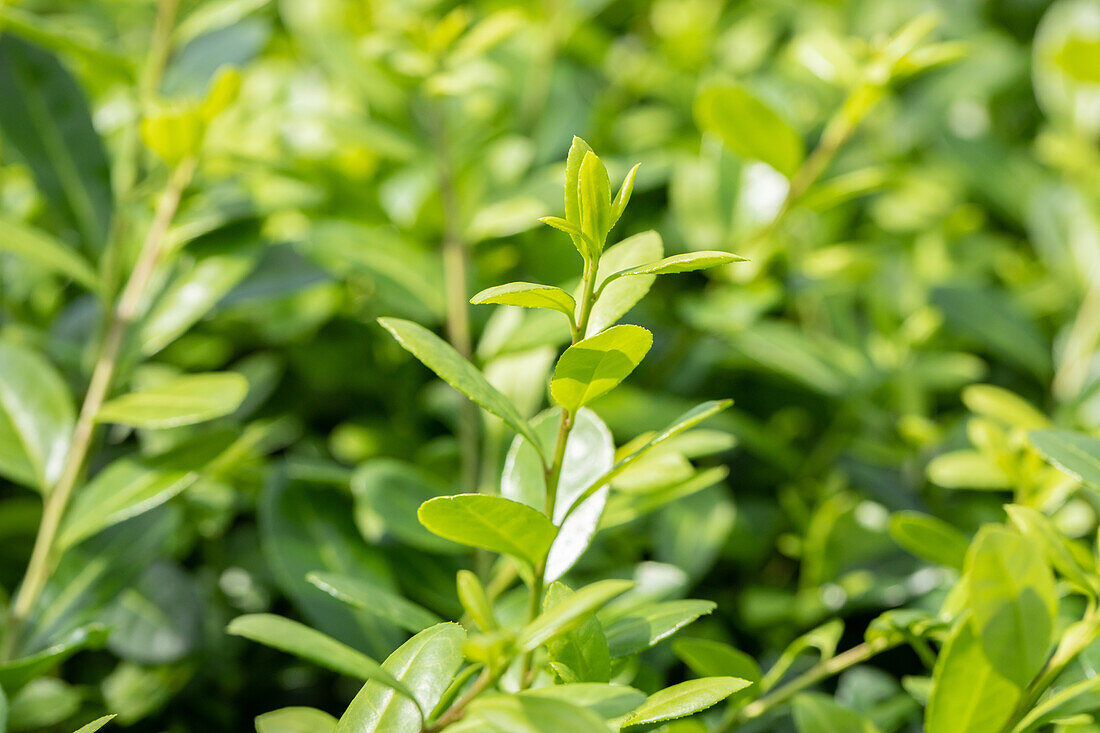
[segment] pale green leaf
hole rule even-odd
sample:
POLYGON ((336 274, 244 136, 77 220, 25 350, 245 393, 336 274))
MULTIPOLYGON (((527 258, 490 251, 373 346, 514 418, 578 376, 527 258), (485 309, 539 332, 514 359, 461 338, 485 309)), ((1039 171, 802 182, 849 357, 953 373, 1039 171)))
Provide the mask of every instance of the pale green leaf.
POLYGON ((1090 579, 1095 572, 1095 566, 1090 552, 1082 547, 1076 552, 1071 540, 1061 533, 1051 519, 1032 508, 1020 505, 1006 505, 1005 510, 1012 522, 1032 543, 1044 549, 1050 562, 1059 572, 1080 589, 1094 594, 1095 581, 1090 579))
POLYGON ((732 86, 711 88, 699 95, 695 102, 694 111, 696 122, 702 130, 716 134, 736 154, 743 157, 763 161, 787 177, 792 177, 802 163, 804 152, 802 138, 788 123, 770 108, 743 88, 732 86))
POLYGON ((555 699, 592 711, 604 719, 610 719, 628 714, 644 702, 647 697, 637 689, 625 685, 602 683, 568 683, 523 691, 519 696, 530 697, 539 697, 555 699))
POLYGON ((644 328, 631 325, 618 325, 596 335, 582 340, 571 346, 560 357, 555 368, 550 387, 551 394, 556 402, 571 412, 611 390, 625 379, 640 363, 652 346, 652 334, 644 328))
POLYGON ((592 151, 586 152, 579 171, 578 194, 580 225, 581 230, 596 246, 595 257, 601 252, 611 225, 611 195, 608 175, 603 163, 592 151))
POLYGON ((856 711, 840 706, 830 697, 817 693, 805 693, 796 696, 792 702, 793 717, 799 733, 878 733, 878 729, 872 722, 856 711))
POLYGON ((0 217, 0 252, 10 252, 35 263, 51 272, 68 277, 96 294, 100 292, 101 284, 98 276, 90 264, 77 252, 46 232, 6 217, 0 217))
POLYGON ((117 715, 112 714, 103 716, 92 721, 83 726, 74 733, 94 733, 104 727, 109 722, 114 719, 117 715))
POLYGON ((607 278, 610 283, 621 277, 632 276, 673 274, 700 270, 737 262, 745 262, 745 258, 730 253, 714 251, 697 251, 668 257, 655 262, 614 273, 607 278))
POLYGON ((546 455, 543 447, 526 421, 511 402, 490 384, 481 373, 452 347, 429 330, 413 322, 394 318, 380 318, 379 323, 392 334, 399 344, 413 355, 441 378, 480 406, 499 417, 538 447, 540 455, 546 455))
POLYGON ((411 699, 415 696, 405 681, 398 680, 391 671, 384 668, 362 653, 324 634, 296 621, 272 614, 263 613, 240 616, 232 620, 226 629, 227 633, 243 637, 301 658, 323 667, 345 675, 363 680, 370 680, 400 692, 411 699))
POLYGON ((944 488, 982 490, 1003 490, 1011 488, 1011 479, 1005 472, 990 456, 974 450, 964 449, 944 453, 933 458, 927 466, 926 470, 929 480, 944 488))
POLYGON ((616 196, 612 203, 610 225, 612 228, 617 223, 629 202, 633 191, 637 172, 641 164, 639 163, 632 167, 626 176, 616 196))
POLYGON ((959 570, 963 567, 969 541, 964 534, 950 525, 935 517, 913 511, 902 511, 892 515, 889 528, 891 537, 904 549, 916 556, 934 563, 959 570))
POLYGON ((456 584, 459 600, 466 612, 483 633, 497 629, 497 623, 491 602, 482 583, 475 573, 465 569, 460 569, 456 575, 456 584))
POLYGON ((1064 473, 1095 488, 1100 489, 1100 439, 1082 433, 1066 430, 1053 429, 1032 431, 1028 434, 1032 444, 1043 457, 1064 473))
POLYGON ((200 423, 232 413, 239 407, 248 391, 248 383, 243 375, 232 372, 189 374, 169 379, 148 389, 120 396, 105 403, 95 417, 100 422, 121 424, 141 428, 168 428, 200 423))
POLYGON ((476 730, 498 733, 598 733, 611 733, 611 728, 594 712, 566 701, 543 695, 487 695, 476 700, 470 707, 470 718, 480 726, 476 730))
POLYGON ((1071 36, 1056 53, 1054 59, 1056 63, 1067 75, 1080 82, 1091 84, 1100 84, 1100 39, 1077 36, 1071 36))
POLYGON ((705 677, 720 677, 725 676, 741 678, 755 684, 761 680, 761 672, 758 664, 751 656, 725 643, 702 639, 680 639, 673 642, 672 647, 675 653, 695 674, 705 677))
POLYGON ((616 658, 646 650, 703 615, 711 613, 717 606, 711 601, 687 599, 666 601, 648 604, 610 622, 602 622, 612 658, 616 658))
POLYGON ((418 733, 423 723, 419 710, 432 711, 450 684, 462 662, 462 647, 466 634, 459 624, 443 623, 424 630, 403 644, 384 661, 382 668, 413 690, 416 702, 396 695, 392 688, 374 681, 367 682, 355 697, 337 724, 336 733, 418 733))
POLYGON ((420 520, 429 530, 442 537, 467 545, 511 555, 537 568, 544 560, 556 534, 556 528, 544 514, 524 504, 501 497, 476 494, 461 494, 456 496, 435 498, 423 504, 418 513, 420 520))
POLYGON ((733 677, 707 677, 688 681, 661 690, 649 696, 645 702, 620 722, 623 727, 636 725, 647 724, 684 717, 706 709, 720 702, 732 694, 750 685, 749 681, 733 677))
POLYGON ((1010 718, 1022 692, 1020 687, 1000 674, 998 670, 988 659, 969 621, 965 619, 958 623, 951 636, 938 655, 933 674, 932 691, 925 711, 924 726, 925 733, 987 733, 1000 730, 1010 718))
POLYGON ((256 733, 334 733, 338 720, 325 712, 311 707, 286 707, 256 716, 255 722, 256 733))
MULTIPOLYGON (((592 308, 585 336, 595 335, 614 324, 634 306, 649 290, 656 277, 643 275, 629 278, 621 278, 602 289, 599 299, 592 308)), ((650 230, 632 236, 605 250, 600 259, 595 286, 599 290, 607 278, 614 273, 660 259, 664 253, 663 243, 658 232, 650 230)))
POLYGON ((471 304, 495 304, 555 310, 572 319, 576 305, 574 298, 560 288, 556 287, 525 282, 514 282, 508 284, 489 288, 480 292, 470 299, 471 304))

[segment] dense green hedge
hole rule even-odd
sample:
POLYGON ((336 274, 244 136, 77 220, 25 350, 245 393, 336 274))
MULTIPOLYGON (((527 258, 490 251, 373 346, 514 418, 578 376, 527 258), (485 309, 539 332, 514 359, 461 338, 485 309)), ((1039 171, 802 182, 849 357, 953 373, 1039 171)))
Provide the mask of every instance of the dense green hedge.
POLYGON ((25 0, 0 5, 0 733, 85 730, 435 733, 661 730, 665 733, 1098 731, 1100 432, 1100 1, 582 0, 443 2, 428 0, 25 0))

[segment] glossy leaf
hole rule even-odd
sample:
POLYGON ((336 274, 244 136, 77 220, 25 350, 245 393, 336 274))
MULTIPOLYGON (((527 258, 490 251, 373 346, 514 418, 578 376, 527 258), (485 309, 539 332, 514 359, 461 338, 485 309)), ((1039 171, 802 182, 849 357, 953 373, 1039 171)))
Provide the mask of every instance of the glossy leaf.
POLYGON ((116 717, 117 716, 113 714, 103 716, 92 721, 83 726, 74 733, 94 733, 99 730, 116 717))
POLYGON ((557 530, 544 514, 524 504, 500 497, 474 494, 462 494, 454 496, 433 499, 421 505, 418 515, 423 525, 439 536, 467 545, 511 555, 536 567, 540 565, 548 552, 557 530))
POLYGON ((384 669, 373 660, 361 653, 324 634, 296 621, 272 614, 242 615, 232 620, 226 629, 227 633, 243 637, 302 658, 320 666, 357 679, 374 681, 411 698, 413 694, 407 683, 398 680, 391 671, 384 669))
POLYGON ((614 388, 638 366, 652 345, 652 333, 640 327, 629 325, 618 325, 596 335, 584 339, 569 347, 558 360, 550 386, 551 395, 565 410, 574 411, 614 388))
POLYGON ((743 258, 726 252, 709 251, 698 251, 668 257, 658 261, 614 273, 608 277, 608 281, 628 276, 675 274, 705 269, 728 264, 747 261, 743 258))
POLYGON ((378 322, 391 333, 401 346, 411 353, 446 382, 485 409, 499 417, 538 447, 541 453, 545 452, 530 427, 511 402, 492 386, 479 371, 448 344, 429 330, 410 321, 391 318, 381 318, 378 322))
POLYGON ((516 642, 520 648, 529 651, 548 641, 581 625, 591 613, 613 598, 627 591, 634 585, 632 581, 620 580, 604 580, 593 583, 578 590, 546 610, 523 628, 516 642))
POLYGON ((593 254, 597 256, 602 250, 602 246, 611 227, 611 195, 609 178, 603 163, 592 151, 587 151, 582 160, 579 172, 578 188, 579 220, 581 230, 598 248, 593 254))
POLYGON ((359 578, 329 573, 312 573, 307 576, 308 581, 326 593, 348 604, 371 613, 413 633, 417 633, 442 621, 437 615, 393 592, 359 578))
POLYGON ((429 711, 433 710, 462 663, 462 645, 466 634, 458 624, 447 623, 434 626, 421 632, 403 644, 386 659, 381 667, 411 689, 415 698, 399 697, 392 688, 375 681, 368 682, 355 697, 337 724, 336 733, 418 733, 423 722, 420 710, 429 711))
POLYGON ((0 98, 7 100, 0 110, 0 131, 29 165, 40 188, 52 207, 78 233, 84 250, 96 256, 106 247, 113 212, 113 195, 109 164, 101 141, 93 126, 88 103, 76 81, 53 54, 9 32, 0 37, 0 98))
POLYGON ((718 135, 731 150, 742 157, 763 161, 790 179, 802 163, 804 154, 801 136, 788 123, 769 107, 743 88, 732 86, 711 88, 699 95, 695 102, 694 110, 696 122, 702 130, 718 135))
POLYGON ((96 417, 99 422, 115 423, 141 428, 171 428, 203 422, 232 413, 239 407, 248 391, 248 382, 242 375, 231 372, 192 374, 176 377, 150 388, 118 397, 107 402, 101 407, 96 417))
MULTIPOLYGON (((581 138, 574 136, 568 154, 565 168, 564 191, 564 200, 565 220, 579 232, 582 232, 580 194, 580 171, 584 158, 591 150, 590 146, 581 138)), ((586 242, 583 234, 571 234, 574 245, 583 258, 589 259, 591 255, 591 248, 596 246, 594 242, 586 242)))
POLYGON ((574 299, 568 293, 557 287, 524 282, 515 282, 504 285, 496 286, 483 290, 469 300, 473 304, 496 304, 554 310, 566 314, 571 320, 576 307, 574 299))
POLYGON ((711 613, 717 606, 713 602, 701 600, 675 600, 648 604, 624 616, 604 625, 604 629, 613 659, 638 652, 653 646, 703 615, 711 613))
POLYGON ((103 646, 108 636, 108 629, 99 623, 76 629, 49 647, 28 656, 15 658, 0 664, 0 687, 10 696, 16 693, 29 682, 55 668, 74 654, 85 649, 95 649, 103 646))
POLYGON ((635 164, 625 177, 612 203, 610 221, 610 226, 613 227, 619 220, 626 208, 632 195, 637 172, 641 164, 635 164))
POLYGON ((951 636, 937 657, 933 677, 932 690, 924 716, 924 730, 928 733, 984 733, 1000 730, 1009 719, 1022 694, 1022 688, 1000 674, 997 668, 987 657, 971 623, 964 620, 957 624, 951 636))
POLYGON ((1057 468, 1068 475, 1095 488, 1100 489, 1100 439, 1085 434, 1072 431, 1051 429, 1030 432, 1029 437, 1033 446, 1050 462, 1057 468))
POLYGON ((623 727, 677 719, 702 711, 720 702, 732 694, 750 685, 747 680, 731 677, 706 677, 677 684, 659 691, 649 696, 646 701, 622 721, 623 727))
POLYGON ((19 346, 0 342, 0 472, 15 481, 36 487, 43 492, 47 491, 59 477, 65 460, 75 419, 72 400, 67 387, 50 363, 37 353, 19 346))

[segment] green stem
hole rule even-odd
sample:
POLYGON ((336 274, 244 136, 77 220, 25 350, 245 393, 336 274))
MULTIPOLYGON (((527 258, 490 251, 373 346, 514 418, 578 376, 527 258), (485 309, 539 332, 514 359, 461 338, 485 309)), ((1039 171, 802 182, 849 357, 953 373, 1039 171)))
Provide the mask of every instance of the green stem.
POLYGON ((128 327, 136 318, 148 283, 159 261, 168 230, 179 204, 182 194, 194 173, 195 161, 190 158, 177 165, 160 200, 153 220, 134 267, 115 308, 109 315, 109 321, 73 433, 65 464, 57 481, 45 498, 43 513, 25 575, 8 615, 0 656, 0 662, 10 659, 16 648, 21 628, 45 586, 56 563, 55 541, 68 503, 79 479, 90 448, 96 425, 95 418, 110 390, 128 327))
POLYGON ((460 720, 465 713, 465 707, 482 693, 498 679, 505 665, 500 670, 492 671, 487 667, 482 673, 467 692, 458 699, 437 719, 430 725, 424 724, 421 729, 422 733, 435 733, 460 720))
POLYGON ((866 642, 819 663, 809 670, 785 685, 749 704, 729 717, 718 730, 723 731, 730 731, 750 720, 760 717, 773 708, 787 701, 799 692, 851 667, 864 662, 876 655, 898 645, 901 641, 893 641, 880 637, 871 642, 866 642))

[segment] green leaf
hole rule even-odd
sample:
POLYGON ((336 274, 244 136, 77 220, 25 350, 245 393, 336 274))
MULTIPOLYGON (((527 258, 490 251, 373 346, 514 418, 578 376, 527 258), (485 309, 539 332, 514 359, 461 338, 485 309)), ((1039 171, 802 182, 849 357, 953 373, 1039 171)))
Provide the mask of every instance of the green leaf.
POLYGON ((644 703, 621 721, 623 727, 677 719, 702 711, 720 702, 732 694, 750 685, 750 681, 732 677, 707 677, 688 681, 667 688, 650 695, 644 703))
POLYGON ((791 178, 801 165, 804 155, 803 143, 799 134, 782 118, 765 104, 741 87, 727 86, 709 89, 697 97, 694 107, 695 120, 703 131, 717 134, 731 151, 742 157, 763 161, 787 177, 791 178))
POLYGON ((614 273, 608 277, 608 281, 613 281, 621 277, 632 276, 673 274, 700 270, 737 262, 747 261, 746 259, 730 253, 714 251, 698 251, 667 257, 655 262, 614 273))
POLYGON ((609 733, 611 729, 597 714, 589 710, 546 695, 497 695, 481 696, 470 705, 469 718, 480 726, 476 730, 498 733, 609 733))
POLYGON ((1081 433, 1067 430, 1050 429, 1029 432, 1029 438, 1032 444, 1046 460, 1064 473, 1079 481, 1086 483, 1095 489, 1100 489, 1100 439, 1081 433))
POLYGON ((74 733, 94 733, 104 727, 109 722, 115 718, 116 714, 109 714, 96 719, 83 726, 74 733))
POLYGON ((968 385, 962 392, 962 402, 974 413, 1001 421, 1008 425, 1031 430, 1044 428, 1050 426, 1050 420, 1030 403, 1017 395, 1003 388, 986 384, 968 385))
POLYGON ((382 665, 383 669, 414 690, 415 701, 396 696, 392 688, 374 681, 367 682, 355 697, 337 724, 336 733, 417 733, 423 724, 419 710, 432 711, 462 664, 462 647, 466 634, 458 624, 444 623, 422 631, 399 647, 382 665))
POLYGON ((659 445, 672 438, 698 425, 708 418, 727 408, 732 404, 732 400, 721 400, 704 402, 680 416, 676 420, 637 449, 619 461, 608 471, 584 490, 573 502, 567 512, 569 514, 584 501, 610 482, 617 476, 659 445))
POLYGON ((56 677, 41 677, 32 681, 11 699, 8 726, 14 731, 42 730, 58 724, 76 714, 80 708, 82 693, 75 687, 56 677))
POLYGON ((889 528, 891 537, 904 549, 914 555, 930 562, 962 571, 969 542, 966 536, 961 532, 945 522, 932 516, 913 511, 901 511, 891 516, 889 528))
POLYGON ((1070 37, 1054 56, 1055 63, 1068 75, 1077 81, 1092 84, 1100 84, 1100 40, 1093 38, 1086 38, 1074 35, 1070 37))
POLYGON ((48 361, 37 353, 19 346, 0 342, 0 473, 17 482, 33 486, 45 492, 56 482, 63 468, 75 419, 73 406, 67 386, 48 361))
POLYGON ((632 167, 626 176, 612 204, 610 226, 613 227, 621 217, 632 195, 635 182, 636 174, 641 164, 639 163, 632 167))
POLYGON ((703 615, 711 613, 717 606, 713 602, 702 600, 674 600, 648 604, 608 623, 603 623, 612 658, 616 658, 642 651, 651 647, 703 615))
POLYGON ((757 663, 752 657, 728 644, 704 639, 680 639, 673 642, 672 647, 675 654, 697 675, 704 677, 735 677, 744 679, 754 684, 761 680, 761 672, 757 663))
POLYGON ((1005 490, 1011 488, 1011 479, 991 457, 975 450, 965 449, 944 453, 933 458, 927 466, 926 470, 929 480, 944 488, 982 490, 1005 490))
POLYGON ((191 577, 179 566, 166 560, 157 560, 146 568, 136 583, 123 589, 102 613, 102 621, 112 629, 106 647, 118 657, 145 665, 167 664, 179 661, 194 651, 199 644, 202 631, 202 600, 191 577))
POLYGON ((0 227, 3 231, 3 237, 0 237, 0 252, 7 251, 24 258, 54 273, 65 276, 82 285, 94 293, 100 293, 101 284, 98 276, 90 264, 78 253, 57 239, 45 232, 7 217, 0 217, 0 227))
POLYGON ((572 412, 611 390, 625 379, 640 363, 652 346, 652 334, 644 328, 631 325, 618 325, 596 335, 582 340, 566 349, 556 364, 550 387, 552 397, 565 409, 572 412))
POLYGON ((386 654, 404 637, 396 627, 374 615, 354 608, 320 590, 305 579, 310 572, 327 572, 360 578, 393 591, 397 588, 391 571, 380 551, 364 542, 351 519, 352 505, 343 494, 298 481, 287 481, 277 475, 260 496, 258 518, 263 553, 278 585, 300 611, 310 625, 345 643, 374 656, 386 654))
POLYGON ((25 684, 55 668, 74 654, 85 649, 97 649, 104 645, 108 636, 108 629, 100 624, 92 624, 75 630, 46 648, 28 656, 16 658, 0 664, 0 687, 10 696, 14 696, 25 684))
POLYGON ((491 385, 475 367, 452 347, 429 330, 413 322, 392 318, 380 318, 379 323, 392 334, 401 346, 411 353, 446 382, 485 409, 501 418, 515 430, 537 446, 541 455, 545 455, 544 449, 526 421, 511 402, 491 385))
POLYGON ((524 691, 518 694, 522 697, 539 697, 559 700, 577 707, 588 709, 605 719, 617 718, 631 712, 645 701, 646 696, 637 689, 625 685, 602 683, 575 683, 556 685, 524 691))
POLYGON ((519 648, 530 651, 562 634, 581 626, 591 613, 613 598, 625 592, 635 585, 632 581, 609 579, 593 583, 575 592, 541 613, 522 630, 516 642, 519 648))
POLYGON ((469 300, 473 304, 495 304, 555 310, 564 314, 572 320, 576 305, 574 298, 560 288, 556 287, 525 282, 515 282, 490 288, 481 291, 469 300))
POLYGON ((475 573, 465 569, 460 569, 456 575, 456 584, 459 600, 464 609, 481 631, 486 632, 495 630, 498 626, 492 606, 484 587, 475 573))
POLYGON ((429 552, 446 553, 467 552, 461 546, 441 538, 430 532, 420 523, 417 514, 420 505, 432 498, 450 494, 451 489, 433 475, 415 466, 394 459, 376 458, 360 465, 351 476, 351 489, 355 502, 355 521, 364 537, 374 544, 395 540, 429 552))
POLYGON ((1021 534, 999 525, 986 525, 977 534, 967 557, 965 572, 971 623, 989 660, 1000 674, 1022 687, 1029 683, 1046 661, 1050 651, 1057 609, 1057 597, 1053 576, 1045 555, 1021 534))
POLYGON ((311 707, 286 707, 256 716, 255 725, 257 733, 334 733, 338 720, 325 712, 311 707))
POLYGON ((243 375, 232 372, 189 374, 169 379, 148 389, 132 393, 110 400, 101 407, 96 417, 99 422, 123 424, 133 427, 155 429, 176 427, 200 423, 232 413, 239 407, 247 393, 249 384, 243 375))
POLYGON ((611 226, 611 195, 608 175, 603 163, 593 151, 585 152, 579 171, 578 194, 580 225, 581 230, 596 246, 596 250, 592 253, 594 258, 598 258, 611 226))
POLYGON ((344 575, 320 572, 307 574, 307 580, 326 593, 348 604, 383 618, 408 631, 416 633, 443 621, 433 613, 395 593, 362 579, 344 575))
POLYGON ((395 678, 393 674, 362 653, 318 631, 296 621, 273 614, 261 613, 240 616, 232 620, 226 628, 227 633, 243 637, 301 658, 338 673, 363 680, 370 680, 398 691, 413 700, 414 695, 406 683, 395 678))
MULTIPOLYGON (((642 275, 629 278, 620 278, 603 289, 598 300, 592 308, 585 336, 592 336, 614 324, 634 306, 649 290, 656 277, 642 275)), ((645 264, 661 258, 664 252, 662 239, 657 232, 650 230, 632 236, 605 250, 600 259, 595 285, 598 290, 611 274, 645 264)))
POLYGON ((0 108, 0 128, 7 143, 17 150, 30 167, 39 187, 51 206, 78 234, 86 252, 97 255, 105 249, 112 217, 113 197, 109 163, 101 141, 93 126, 89 107, 80 86, 54 55, 9 33, 0 36, 0 98, 6 101, 0 108))
POLYGON ((591 150, 590 146, 581 138, 574 136, 566 160, 564 187, 565 192, 564 197, 565 220, 576 229, 576 234, 571 233, 574 246, 586 261, 591 255, 591 247, 595 246, 594 242, 590 244, 584 240, 582 232, 580 208, 580 171, 584 158, 591 150))
MULTIPOLYGON (((613 466, 615 449, 611 432, 595 413, 585 407, 577 411, 567 441, 551 519, 560 527, 548 556, 545 580, 553 581, 565 574, 585 552, 597 530, 608 496, 608 490, 601 490, 588 499, 565 519, 565 514, 579 493, 613 466)), ((516 436, 507 454, 501 480, 501 494, 506 498, 522 502, 537 509, 546 510, 546 473, 534 448, 521 436, 516 436)), ((532 420, 532 427, 547 445, 556 440, 561 418, 561 408, 552 408, 532 420)))
POLYGON ((424 503, 417 514, 424 526, 439 536, 467 545, 511 555, 537 567, 543 562, 555 537, 557 529, 544 514, 524 504, 500 497, 476 494, 461 494, 456 496, 436 498, 424 503))
POLYGON ((987 733, 1000 730, 1010 718, 1022 694, 1021 688, 1003 676, 988 658, 968 619, 959 622, 938 656, 933 673, 932 691, 925 711, 924 726, 925 733, 987 733))
MULTIPOLYGON (((589 614, 580 625, 548 642, 547 647, 550 666, 564 683, 598 682, 605 683, 611 679, 611 663, 610 650, 600 623, 593 614, 589 614)), ((543 607, 547 611, 568 600, 574 593, 561 582, 553 582, 547 589, 543 607)))
POLYGON ((218 431, 197 437, 162 455, 150 458, 128 456, 116 460, 104 468, 76 494, 63 520, 57 540, 60 549, 68 548, 108 527, 147 511, 167 501, 194 484, 199 478, 203 468, 226 449, 232 441, 232 433, 218 431))
POLYGON ((798 733, 877 733, 878 729, 872 722, 857 712, 837 704, 831 697, 818 693, 805 693, 796 696, 792 702, 793 716, 798 733))
POLYGON ((1096 572, 1090 552, 1082 548, 1075 553, 1073 544, 1057 529, 1052 520, 1034 509, 1019 505, 1007 505, 1005 509, 1011 521, 1029 541, 1044 549, 1051 564, 1067 579, 1081 589, 1091 594, 1095 592, 1095 581, 1090 580, 1090 575, 1096 572))

